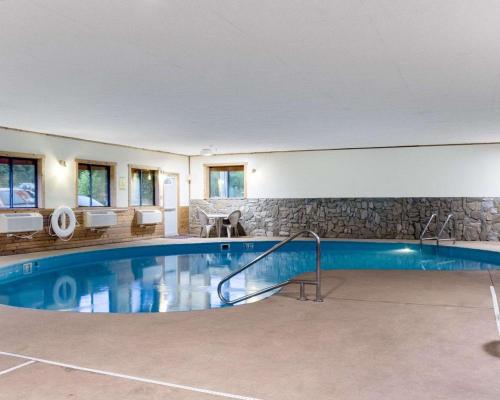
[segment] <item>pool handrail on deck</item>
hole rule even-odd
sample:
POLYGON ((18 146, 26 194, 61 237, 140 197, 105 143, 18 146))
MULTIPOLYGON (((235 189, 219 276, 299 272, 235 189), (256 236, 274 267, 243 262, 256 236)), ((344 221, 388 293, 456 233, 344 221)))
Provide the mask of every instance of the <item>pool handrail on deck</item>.
POLYGON ((445 241, 452 241, 454 245, 456 242, 456 237, 445 238, 441 238, 441 237, 449 222, 451 218, 454 218, 453 212, 448 215, 437 236, 429 237, 424 237, 427 232, 433 219, 436 218, 436 225, 438 222, 438 215, 435 213, 433 213, 424 228, 420 236, 420 246, 422 246, 424 240, 436 240, 436 245, 439 246, 440 242, 445 241))
POLYGON ((437 220, 437 214, 435 213, 433 213, 429 219, 422 232, 419 239, 420 241, 420 245, 422 246, 424 240, 435 240, 438 238, 436 237, 425 237, 425 235, 427 232, 433 219, 436 218, 436 222, 437 220))
POLYGON ((311 230, 303 230, 278 243, 271 248, 237 270, 229 274, 220 281, 217 288, 219 298, 226 304, 231 305, 268 292, 287 285, 290 284, 300 284, 300 293, 299 300, 307 300, 305 293, 305 285, 307 284, 316 286, 316 294, 314 302, 322 302, 323 300, 321 296, 321 240, 318 234, 311 230), (316 259, 315 280, 302 280, 292 279, 273 285, 252 293, 233 300, 225 298, 222 292, 222 286, 232 278, 250 267, 256 263, 274 252, 286 244, 305 233, 310 234, 315 239, 316 245, 316 259))
POLYGON ((439 245, 440 241, 452 241, 454 245, 456 243, 456 239, 455 237, 445 238, 441 238, 441 237, 447 226, 451 218, 455 218, 454 217, 453 213, 450 213, 444 223, 442 227, 437 236, 437 245, 439 245))

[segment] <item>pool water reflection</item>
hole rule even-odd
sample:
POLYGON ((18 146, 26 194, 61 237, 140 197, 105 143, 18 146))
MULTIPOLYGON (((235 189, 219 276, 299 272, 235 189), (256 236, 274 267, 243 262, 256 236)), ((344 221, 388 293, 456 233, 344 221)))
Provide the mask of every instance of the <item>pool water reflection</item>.
MULTIPOLYGON (((223 306, 217 294, 217 286, 220 280, 230 272, 255 257, 257 253, 217 253, 145 257, 95 262, 43 273, 27 278, 16 280, 0 286, 0 303, 23 307, 84 312, 112 312, 125 313, 203 310, 223 306)), ((279 274, 270 274, 272 259, 269 260, 248 273, 239 275, 232 280, 225 291, 230 297, 239 296, 272 284, 274 279, 280 279, 279 274)), ((258 301, 258 296, 250 301, 258 301)))
MULTIPOLYGON (((265 242, 256 245, 232 244, 231 251, 222 251, 214 245, 195 246, 152 246, 141 248, 83 253, 38 260, 32 263, 0 268, 0 303, 13 306, 62 311, 130 313, 202 310, 224 306, 217 295, 217 286, 222 278, 251 260, 274 243, 265 242)), ((322 269, 415 269, 470 270, 497 268, 500 261, 500 255, 462 249, 444 249, 437 253, 433 247, 425 246, 379 243, 323 242, 322 247, 322 269)), ((303 272, 314 270, 314 244, 310 242, 294 242, 285 250, 277 252, 232 279, 224 288, 225 296, 233 299, 293 277, 303 272)), ((247 300, 253 302, 271 294, 247 300)))

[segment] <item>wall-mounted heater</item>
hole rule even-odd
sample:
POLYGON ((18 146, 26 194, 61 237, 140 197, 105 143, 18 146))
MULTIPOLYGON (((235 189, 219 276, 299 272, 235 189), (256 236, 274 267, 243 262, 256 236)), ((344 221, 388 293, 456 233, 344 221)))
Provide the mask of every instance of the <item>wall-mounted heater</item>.
POLYGON ((43 230, 43 216, 39 213, 0 213, 0 233, 9 234, 13 233, 28 232, 37 232, 43 230))
POLYGON ((99 228, 104 228, 113 226, 117 225, 117 214, 112 211, 85 211, 84 214, 84 227, 92 229, 99 228))
POLYGON ((136 210, 136 214, 137 224, 140 225, 149 225, 160 224, 162 221, 162 214, 160 210, 136 210))

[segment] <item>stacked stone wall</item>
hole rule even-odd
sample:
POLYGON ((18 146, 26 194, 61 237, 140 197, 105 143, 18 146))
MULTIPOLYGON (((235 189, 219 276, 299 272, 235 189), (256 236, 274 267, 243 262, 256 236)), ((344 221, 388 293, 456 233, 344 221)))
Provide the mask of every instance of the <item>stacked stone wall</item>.
POLYGON ((198 208, 213 213, 226 213, 238 209, 242 211, 241 227, 247 236, 287 236, 303 229, 311 229, 319 233, 322 237, 360 239, 418 239, 431 214, 435 213, 439 215, 438 222, 430 225, 430 235, 436 234, 450 212, 454 216, 443 236, 455 236, 457 240, 478 241, 498 241, 500 237, 500 216, 498 212, 500 205, 500 198, 320 198, 316 199, 235 199, 213 200, 190 200, 190 233, 198 234, 200 227, 197 215, 198 208))

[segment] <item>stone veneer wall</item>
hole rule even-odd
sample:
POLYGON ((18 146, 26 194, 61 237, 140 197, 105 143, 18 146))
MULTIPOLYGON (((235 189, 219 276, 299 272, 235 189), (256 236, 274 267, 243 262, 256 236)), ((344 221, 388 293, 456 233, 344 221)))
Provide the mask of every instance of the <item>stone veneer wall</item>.
MULTIPOLYGON (((439 228, 449 213, 453 213, 455 218, 445 235, 453 233, 458 240, 474 241, 479 240, 498 241, 500 237, 500 198, 457 198, 329 198, 307 199, 254 199, 190 200, 190 233, 199 234, 200 228, 196 210, 199 208, 209 212, 226 213, 239 208, 242 212, 241 224, 247 236, 286 236, 303 229, 311 229, 317 232, 323 237, 359 239, 418 239, 431 214, 435 212, 439 214, 439 228)), ((430 232, 436 234, 436 224, 431 224, 430 232)))

